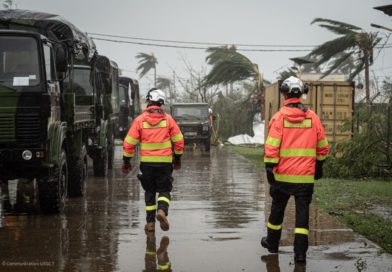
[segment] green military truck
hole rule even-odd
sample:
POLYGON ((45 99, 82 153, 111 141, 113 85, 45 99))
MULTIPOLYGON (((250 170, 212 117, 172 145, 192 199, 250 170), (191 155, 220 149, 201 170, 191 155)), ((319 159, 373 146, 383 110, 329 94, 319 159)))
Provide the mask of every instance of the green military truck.
POLYGON ((116 138, 123 140, 125 137, 132 121, 141 111, 139 89, 139 85, 137 80, 132 79, 128 77, 123 77, 123 76, 119 78, 119 93, 120 107, 118 123, 116 127, 116 138))
POLYGON ((171 113, 173 117, 178 123, 184 137, 185 144, 190 144, 195 143, 203 145, 206 151, 210 151, 211 139, 211 125, 209 113, 209 105, 206 103, 176 103, 171 106, 171 113))
POLYGON ((57 15, 23 10, 0 10, 0 182, 5 183, 9 180, 25 178, 37 181, 40 206, 44 212, 60 212, 63 208, 67 196, 83 196, 87 174, 87 154, 94 159, 94 174, 103 176, 109 167, 113 143, 113 132, 110 120, 113 111, 110 107, 115 79, 113 67, 104 56, 98 56, 95 46, 89 38, 72 24, 57 15), (108 158, 108 163, 102 163, 102 158, 108 158))

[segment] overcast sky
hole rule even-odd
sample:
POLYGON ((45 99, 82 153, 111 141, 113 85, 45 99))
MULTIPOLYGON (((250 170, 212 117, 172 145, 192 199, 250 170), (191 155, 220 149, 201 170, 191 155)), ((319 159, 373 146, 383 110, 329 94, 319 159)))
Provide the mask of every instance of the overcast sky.
MULTIPOLYGON (((318 45, 336 36, 317 25, 310 24, 314 18, 319 17, 343 21, 360 27, 368 31, 378 31, 370 26, 370 22, 392 28, 392 18, 379 11, 373 9, 373 7, 392 3, 392 1, 380 0, 275 0, 271 1, 263 0, 65 0, 16 0, 18 8, 36 10, 61 15, 85 32, 97 33, 155 39, 236 44, 296 45, 318 45)), ((109 57, 118 63, 119 67, 125 70, 125 74, 138 79, 138 76, 135 72, 137 65, 136 53, 140 52, 149 53, 153 52, 158 59, 158 75, 172 78, 172 69, 185 78, 185 66, 182 59, 185 58, 197 71, 203 66, 209 69, 205 62, 206 50, 196 50, 113 43, 102 41, 96 41, 99 53, 109 57)), ((305 56, 306 52, 241 52, 257 64, 267 80, 275 81, 279 71, 291 64, 289 57, 305 56)), ((376 62, 373 68, 379 79, 392 75, 392 47, 376 53, 376 62)), ((140 79, 142 89, 152 87, 152 76, 140 79)), ((386 37, 390 32, 381 30, 381 36, 386 37)), ((392 38, 387 42, 392 43, 392 38)))

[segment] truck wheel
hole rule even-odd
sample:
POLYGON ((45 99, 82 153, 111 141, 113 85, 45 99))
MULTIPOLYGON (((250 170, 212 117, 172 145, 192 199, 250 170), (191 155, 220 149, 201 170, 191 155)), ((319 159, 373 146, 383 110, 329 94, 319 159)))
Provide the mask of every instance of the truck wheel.
POLYGON ((114 139, 112 135, 110 142, 108 144, 108 169, 112 169, 113 168, 114 152, 114 139))
POLYGON ((78 157, 71 157, 69 161, 69 176, 68 195, 71 197, 80 197, 84 195, 86 186, 87 176, 87 154, 85 146, 82 147, 81 155, 78 157))
POLYGON ((101 155, 95 158, 94 158, 93 162, 94 176, 101 177, 102 177, 106 176, 108 168, 108 155, 107 148, 103 148, 101 151, 101 155))
POLYGON ((63 211, 67 194, 68 174, 67 162, 66 158, 66 154, 63 149, 60 156, 59 164, 55 168, 53 172, 49 177, 38 180, 38 186, 39 198, 41 210, 45 213, 59 213, 63 211))

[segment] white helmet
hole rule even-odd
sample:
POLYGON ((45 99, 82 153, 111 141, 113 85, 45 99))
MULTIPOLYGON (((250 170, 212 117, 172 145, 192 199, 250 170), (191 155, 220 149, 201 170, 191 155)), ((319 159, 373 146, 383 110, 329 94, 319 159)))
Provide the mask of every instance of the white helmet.
POLYGON ((152 89, 148 91, 146 98, 148 100, 154 102, 158 102, 162 105, 164 104, 165 100, 165 93, 161 90, 156 88, 152 88, 152 89))
POLYGON ((302 94, 306 94, 308 90, 307 85, 304 86, 303 82, 299 79, 293 76, 290 76, 290 77, 285 80, 284 80, 279 89, 282 93, 302 94))

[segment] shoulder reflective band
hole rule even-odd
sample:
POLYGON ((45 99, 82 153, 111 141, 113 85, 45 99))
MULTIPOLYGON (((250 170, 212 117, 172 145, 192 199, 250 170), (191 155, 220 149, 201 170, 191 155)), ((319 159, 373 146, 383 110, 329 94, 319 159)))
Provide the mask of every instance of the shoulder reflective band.
POLYGON ((149 205, 151 206, 146 206, 146 211, 155 211, 157 207, 155 206, 157 205, 149 205))
POLYGON ((161 120, 158 124, 154 125, 149 124, 148 122, 143 122, 142 125, 143 123, 143 128, 147 129, 158 128, 162 128, 167 127, 167 121, 165 120, 161 120))
POLYGON ((304 228, 295 228, 294 231, 295 234, 302 234, 307 235, 309 234, 309 230, 304 228))
POLYGON ((140 144, 140 148, 146 150, 153 150, 160 149, 171 148, 171 144, 172 145, 170 141, 165 141, 167 142, 159 143, 142 143, 140 144))
POLYGON ((170 204, 171 201, 169 201, 171 200, 166 197, 158 197, 158 201, 163 201, 167 203, 168 204, 170 204))
POLYGON ((302 122, 296 123, 289 122, 288 120, 284 120, 284 128, 312 128, 312 119, 304 119, 302 122))
POLYGON ((317 148, 321 148, 324 147, 328 145, 328 142, 326 138, 324 138, 324 139, 317 142, 317 148))
POLYGON ((267 227, 273 230, 278 230, 282 229, 282 225, 274 225, 269 222, 267 223, 267 227))
POLYGON ((139 143, 139 140, 136 139, 128 135, 127 135, 125 139, 126 142, 132 145, 135 145, 139 143))
POLYGON ((280 149, 280 151, 279 155, 282 157, 290 157, 307 156, 316 157, 316 150, 314 149, 280 149))
POLYGON ((296 175, 287 175, 274 173, 275 180, 278 181, 292 183, 314 183, 314 176, 296 175))
POLYGON ((174 142, 175 142, 179 141, 183 139, 183 137, 182 133, 180 133, 176 135, 172 137, 171 136, 171 141, 174 142))
POLYGON ((268 136, 267 140, 265 144, 267 144, 275 147, 279 147, 281 142, 281 139, 275 138, 271 138, 273 137, 268 136))

